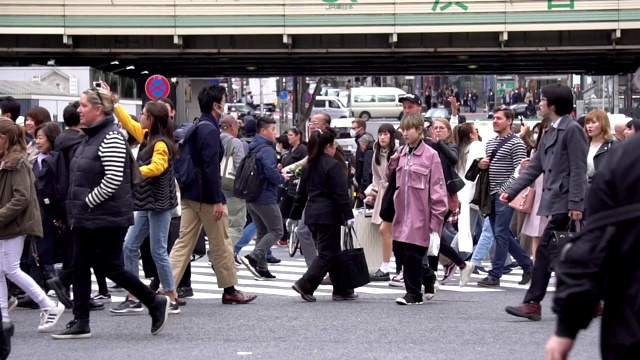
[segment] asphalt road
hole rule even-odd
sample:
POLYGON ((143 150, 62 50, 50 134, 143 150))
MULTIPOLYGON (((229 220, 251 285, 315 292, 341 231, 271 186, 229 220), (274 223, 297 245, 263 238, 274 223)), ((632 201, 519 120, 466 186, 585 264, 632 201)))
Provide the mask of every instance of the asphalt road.
MULTIPOLYGON (((49 360, 90 359, 133 359, 138 360, 170 358, 180 360, 199 359, 420 359, 439 360, 464 359, 530 360, 543 358, 544 344, 555 328, 555 318, 550 309, 550 298, 543 303, 543 320, 537 323, 511 317, 504 312, 504 306, 519 303, 524 295, 523 288, 503 288, 504 291, 484 292, 439 291, 433 300, 420 306, 401 306, 394 304, 395 294, 361 293, 360 299, 354 302, 332 302, 328 296, 320 296, 317 303, 306 303, 297 296, 261 293, 255 303, 247 305, 222 305, 217 294, 208 299, 190 299, 180 314, 171 316, 164 331, 155 337, 150 334, 150 318, 146 315, 113 316, 107 311, 92 312, 91 326, 93 338, 85 340, 52 340, 49 335, 36 333, 39 312, 35 310, 16 310, 11 315, 16 328, 11 359, 45 359, 49 360)), ((571 359, 599 359, 599 319, 580 337, 571 359)), ((61 330, 73 315, 67 310, 57 327, 61 330)), ((286 258, 285 249, 275 249, 276 256, 286 258)), ((251 284, 241 284, 238 288, 248 288, 251 284)))

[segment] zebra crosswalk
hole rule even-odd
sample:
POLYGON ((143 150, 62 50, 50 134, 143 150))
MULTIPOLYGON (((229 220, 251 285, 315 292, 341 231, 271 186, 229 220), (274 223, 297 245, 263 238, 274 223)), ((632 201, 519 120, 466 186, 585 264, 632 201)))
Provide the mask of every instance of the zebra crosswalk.
MULTIPOLYGON (((257 281, 251 273, 243 266, 237 266, 238 288, 249 293, 290 297, 298 297, 299 295, 291 289, 291 285, 303 275, 307 269, 306 263, 302 257, 298 256, 293 258, 283 258, 280 264, 270 264, 269 269, 277 278, 271 281, 257 281)), ((518 285, 523 273, 519 268, 501 278, 501 286, 497 288, 485 288, 477 286, 477 282, 484 278, 487 274, 473 274, 468 284, 464 287, 459 287, 459 272, 444 285, 439 286, 439 291, 446 291, 466 293, 507 291, 515 289, 526 290, 529 285, 518 285)), ((201 259, 191 263, 191 282, 194 295, 191 299, 221 299, 223 289, 217 287, 216 277, 206 259, 201 259)), ((386 282, 373 282, 363 287, 356 289, 358 293, 365 296, 369 294, 374 295, 386 295, 394 297, 404 294, 404 289, 391 287, 386 282)), ((330 296, 333 288, 329 285, 321 285, 313 295, 318 296, 330 296)), ((125 292, 115 291, 111 293, 113 302, 119 302, 124 301, 125 292)), ((150 283, 140 271, 140 278, 146 283, 150 283)), ((97 291, 97 284, 93 278, 92 289, 97 291)), ((442 277, 443 269, 439 268, 438 279, 442 277)), ((547 291, 555 291, 554 286, 550 286, 547 291)), ((390 272, 395 274, 395 269, 392 264, 390 272)))

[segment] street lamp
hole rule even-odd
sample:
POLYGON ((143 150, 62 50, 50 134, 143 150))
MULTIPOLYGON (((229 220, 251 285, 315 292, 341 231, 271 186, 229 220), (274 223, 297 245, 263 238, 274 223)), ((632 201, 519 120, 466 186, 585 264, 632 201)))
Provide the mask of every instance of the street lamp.
POLYGON ((135 67, 134 65, 130 65, 123 68, 118 69, 114 71, 109 72, 112 74, 115 74, 122 71, 127 70, 131 70, 135 69, 135 67))

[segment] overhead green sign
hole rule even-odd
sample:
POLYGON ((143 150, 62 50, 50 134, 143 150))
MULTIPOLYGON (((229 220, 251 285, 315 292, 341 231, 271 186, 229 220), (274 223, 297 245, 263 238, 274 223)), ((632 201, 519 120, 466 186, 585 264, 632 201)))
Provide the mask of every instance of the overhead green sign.
POLYGON ((325 9, 328 10, 349 10, 353 9, 353 4, 351 3, 356 3, 359 1, 357 0, 322 0, 322 2, 329 4, 325 9), (344 3, 351 2, 348 4, 340 4, 340 2, 344 3))

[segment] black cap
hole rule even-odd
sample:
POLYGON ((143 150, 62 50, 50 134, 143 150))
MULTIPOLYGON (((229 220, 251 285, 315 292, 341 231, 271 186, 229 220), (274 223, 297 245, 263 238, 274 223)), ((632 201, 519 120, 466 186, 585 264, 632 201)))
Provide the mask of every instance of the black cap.
POLYGON ((406 95, 401 95, 399 98, 399 102, 401 103, 405 101, 410 101, 421 106, 422 106, 422 102, 419 96, 414 94, 404 94, 406 95))

